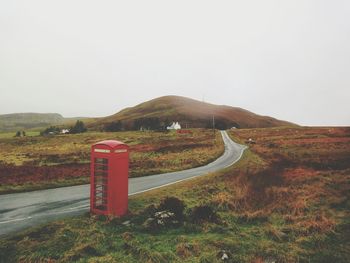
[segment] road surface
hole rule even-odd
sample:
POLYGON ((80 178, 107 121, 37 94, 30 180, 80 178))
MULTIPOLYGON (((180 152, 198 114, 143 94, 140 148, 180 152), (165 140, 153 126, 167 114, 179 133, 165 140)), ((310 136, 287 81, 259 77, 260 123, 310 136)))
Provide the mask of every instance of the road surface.
MULTIPOLYGON (((16 232, 26 228, 57 219, 81 214, 89 211, 89 184, 83 185, 35 191, 31 192, 14 194, 0 195, 0 235, 4 235, 16 232)), ((202 175, 217 171, 232 165, 240 159, 243 153, 245 146, 233 142, 225 131, 220 131, 225 145, 225 150, 223 155, 213 162, 204 166, 181 171, 129 179, 129 195, 133 195, 182 181, 202 175)))

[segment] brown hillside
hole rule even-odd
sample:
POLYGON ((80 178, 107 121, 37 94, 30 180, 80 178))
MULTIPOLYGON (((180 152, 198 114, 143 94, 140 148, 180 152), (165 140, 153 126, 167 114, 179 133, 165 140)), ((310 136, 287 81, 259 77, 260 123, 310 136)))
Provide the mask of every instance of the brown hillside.
POLYGON ((211 127, 213 115, 215 118, 216 128, 229 128, 233 126, 242 128, 269 127, 295 125, 291 123, 266 116, 261 116, 240 108, 221 105, 216 105, 199 101, 185 97, 175 96, 165 96, 145 102, 134 107, 127 108, 115 114, 98 120, 90 125, 90 127, 97 128, 101 128, 105 125, 113 122, 122 121, 124 128, 135 128, 135 121, 142 119, 157 118, 162 122, 166 122, 179 121, 183 126, 187 124, 190 128, 199 127, 211 127))

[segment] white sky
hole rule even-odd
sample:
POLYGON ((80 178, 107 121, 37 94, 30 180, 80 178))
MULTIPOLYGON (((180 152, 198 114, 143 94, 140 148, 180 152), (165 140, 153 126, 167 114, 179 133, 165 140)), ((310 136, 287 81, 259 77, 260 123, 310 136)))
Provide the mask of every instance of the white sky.
POLYGON ((68 116, 104 116, 112 114, 123 108, 163 95, 182 95, 209 102, 241 107, 259 114, 268 115, 304 125, 350 125, 350 0, 292 0, 190 1, 145 0, 141 1, 126 0, 122 1, 53 0, 0 0, 0 113, 27 112, 56 112, 68 116))

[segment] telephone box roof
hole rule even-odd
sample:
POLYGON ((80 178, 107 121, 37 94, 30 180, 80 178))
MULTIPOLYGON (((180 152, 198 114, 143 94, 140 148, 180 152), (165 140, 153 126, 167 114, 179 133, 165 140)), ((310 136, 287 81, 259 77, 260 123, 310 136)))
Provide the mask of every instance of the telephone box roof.
POLYGON ((99 145, 103 145, 108 146, 111 148, 115 148, 119 146, 128 146, 124 143, 119 141, 113 140, 103 140, 105 141, 101 141, 94 144, 93 146, 99 145))

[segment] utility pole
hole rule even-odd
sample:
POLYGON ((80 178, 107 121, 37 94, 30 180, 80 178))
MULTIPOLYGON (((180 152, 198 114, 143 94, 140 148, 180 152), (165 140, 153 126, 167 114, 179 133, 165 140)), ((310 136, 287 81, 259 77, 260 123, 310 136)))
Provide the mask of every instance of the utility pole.
POLYGON ((215 140, 215 116, 213 114, 212 122, 213 126, 213 130, 214 142, 215 140))

